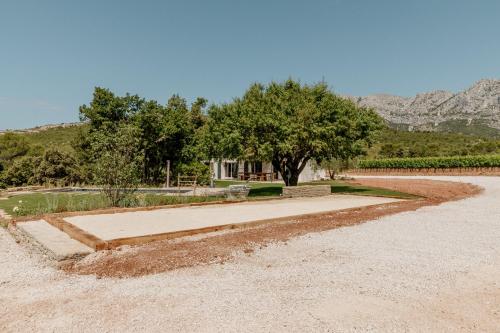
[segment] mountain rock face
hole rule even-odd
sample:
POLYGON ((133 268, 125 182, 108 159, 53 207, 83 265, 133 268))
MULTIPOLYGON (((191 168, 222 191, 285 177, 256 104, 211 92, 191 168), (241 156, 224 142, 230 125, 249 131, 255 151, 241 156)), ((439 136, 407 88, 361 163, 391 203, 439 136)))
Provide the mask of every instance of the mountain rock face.
POLYGON ((500 80, 485 79, 479 81, 469 88, 459 93, 453 93, 441 90, 419 94, 413 97, 404 97, 381 94, 362 97, 349 97, 359 105, 373 108, 394 127, 401 129, 436 131, 451 131, 471 134, 494 135, 500 134, 500 80))

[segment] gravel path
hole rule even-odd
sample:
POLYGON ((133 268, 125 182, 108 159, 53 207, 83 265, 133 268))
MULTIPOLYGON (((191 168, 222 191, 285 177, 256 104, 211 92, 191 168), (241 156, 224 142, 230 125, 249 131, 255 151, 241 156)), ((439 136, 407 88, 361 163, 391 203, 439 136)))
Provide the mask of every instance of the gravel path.
POLYGON ((467 181, 484 187, 486 192, 476 197, 390 216, 356 226, 312 234, 265 248, 249 255, 241 254, 231 263, 192 268, 138 278, 122 279, 97 279, 91 276, 69 276, 45 265, 38 257, 19 247, 4 230, 0 230, 0 332, 36 331, 41 332, 159 331, 239 332, 243 331, 324 332, 420 332, 424 331, 447 332, 465 331, 482 332, 500 332, 500 178, 486 177, 435 177, 446 180, 467 181))

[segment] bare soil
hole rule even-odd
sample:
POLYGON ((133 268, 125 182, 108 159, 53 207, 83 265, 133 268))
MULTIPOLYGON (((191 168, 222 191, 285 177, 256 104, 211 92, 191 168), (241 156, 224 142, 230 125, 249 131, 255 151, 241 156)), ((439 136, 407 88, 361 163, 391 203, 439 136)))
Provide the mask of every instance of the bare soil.
POLYGON ((314 232, 319 232, 336 228, 355 225, 384 216, 417 209, 421 207, 435 205, 448 201, 458 200, 479 194, 483 190, 478 186, 454 182, 427 180, 387 179, 356 179, 354 183, 364 185, 381 187, 421 196, 421 199, 350 209, 326 213, 310 215, 284 221, 279 220, 260 226, 212 235, 207 235, 201 238, 172 241, 160 241, 139 246, 109 251, 104 251, 90 256, 84 260, 65 263, 61 267, 65 272, 87 275, 91 274, 100 277, 134 277, 164 272, 182 268, 216 263, 221 264, 233 258, 237 252, 250 254, 257 248, 263 248, 274 242, 285 242, 291 238, 314 232))

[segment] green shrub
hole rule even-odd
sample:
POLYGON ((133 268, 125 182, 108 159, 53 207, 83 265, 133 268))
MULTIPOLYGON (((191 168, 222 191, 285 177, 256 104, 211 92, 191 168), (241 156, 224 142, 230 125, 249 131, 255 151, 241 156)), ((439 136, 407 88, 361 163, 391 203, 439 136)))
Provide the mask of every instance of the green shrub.
POLYGON ((40 163, 40 157, 24 156, 23 157, 16 159, 13 163, 3 174, 3 183, 10 186, 17 186, 30 185, 34 183, 34 176, 37 168, 40 163))
POLYGON ((203 163, 199 162, 194 162, 187 164, 182 163, 176 166, 174 176, 176 182, 178 174, 185 176, 197 176, 197 183, 202 185, 206 185, 210 183, 210 172, 209 167, 203 163))
POLYGON ((17 133, 8 132, 0 136, 0 163, 6 166, 10 166, 13 160, 26 155, 29 149, 29 146, 25 138, 17 133))
POLYGON ((3 177, 5 177, 2 175, 4 174, 0 172, 0 189, 4 189, 7 188, 7 185, 3 177))
POLYGON ((79 170, 75 158, 69 153, 61 151, 57 149, 51 148, 44 153, 39 165, 36 169, 33 179, 33 182, 39 184, 51 185, 66 186, 80 182, 81 179, 79 170))

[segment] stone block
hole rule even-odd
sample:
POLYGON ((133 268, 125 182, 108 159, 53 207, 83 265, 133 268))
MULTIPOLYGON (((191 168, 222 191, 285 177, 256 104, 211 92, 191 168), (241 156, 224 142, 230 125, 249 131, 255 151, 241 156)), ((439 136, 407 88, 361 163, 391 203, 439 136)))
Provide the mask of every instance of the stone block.
POLYGON ((283 188, 283 197, 308 197, 325 196, 331 194, 331 185, 305 185, 303 186, 291 186, 283 188))

